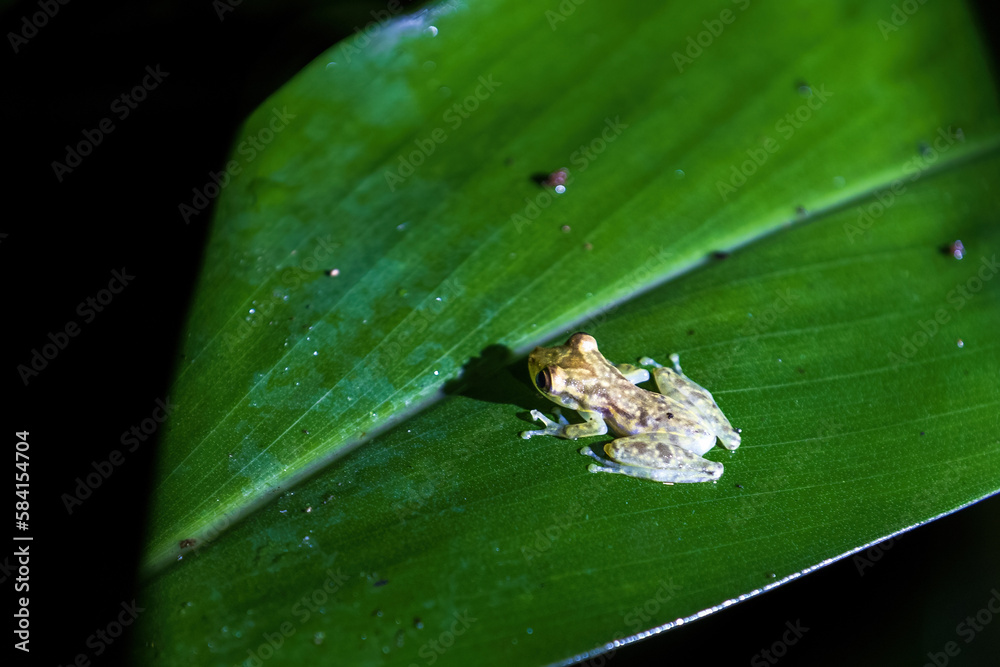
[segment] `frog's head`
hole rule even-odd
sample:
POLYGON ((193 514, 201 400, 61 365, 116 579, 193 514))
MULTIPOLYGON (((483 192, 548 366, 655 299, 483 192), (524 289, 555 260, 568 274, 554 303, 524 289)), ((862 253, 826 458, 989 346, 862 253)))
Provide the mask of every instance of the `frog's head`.
POLYGON ((596 340, 586 333, 580 332, 570 337, 564 346, 538 347, 528 357, 529 373, 534 385, 541 393, 554 402, 575 410, 581 409, 581 401, 588 395, 589 389, 604 365, 609 365, 599 351, 596 340))

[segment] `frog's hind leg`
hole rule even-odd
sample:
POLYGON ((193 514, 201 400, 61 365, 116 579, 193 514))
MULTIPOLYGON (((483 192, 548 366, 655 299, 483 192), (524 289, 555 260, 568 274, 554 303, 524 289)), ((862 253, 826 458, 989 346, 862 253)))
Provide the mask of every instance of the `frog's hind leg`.
POLYGON ((740 445, 741 439, 740 432, 734 429, 713 398, 711 393, 686 376, 681 369, 678 354, 671 354, 670 359, 673 364, 673 369, 665 367, 648 357, 640 359, 641 364, 654 366, 653 375, 660 393, 676 400, 688 406, 705 420, 714 431, 726 449, 734 450, 740 445))
POLYGON ((604 448, 611 461, 601 458, 588 447, 581 448, 580 453, 596 459, 601 465, 591 464, 587 470, 593 472, 617 473, 634 477, 653 480, 664 484, 709 482, 718 480, 723 473, 723 465, 703 458, 678 445, 678 435, 666 433, 651 433, 620 438, 606 444, 604 448))

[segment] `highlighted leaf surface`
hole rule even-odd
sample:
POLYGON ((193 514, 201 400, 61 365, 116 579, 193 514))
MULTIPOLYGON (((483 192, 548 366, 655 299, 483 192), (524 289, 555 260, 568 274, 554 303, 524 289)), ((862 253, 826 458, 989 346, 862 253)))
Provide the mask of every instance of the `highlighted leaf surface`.
POLYGON ((368 45, 336 46, 273 96, 245 125, 261 149, 232 157, 243 167, 221 196, 172 398, 178 406, 164 436, 146 564, 154 569, 175 560, 184 538, 206 545, 154 576, 146 592, 160 602, 143 622, 144 658, 180 663, 194 655, 234 664, 286 621, 296 630, 272 659, 291 664, 345 656, 362 663, 421 663, 421 649, 463 617, 467 629, 439 661, 464 665, 486 654, 505 661, 551 662, 724 602, 998 490, 998 282, 984 276, 1000 246, 995 224, 999 114, 984 58, 969 17, 961 7, 927 4, 887 40, 877 26, 887 9, 861 2, 845 6, 582 5, 553 31, 543 10, 511 1, 430 11, 386 25, 368 45), (679 352, 688 375, 712 391, 746 443, 734 453, 712 451, 727 469, 719 484, 670 487, 588 472, 577 442, 518 438, 528 408, 546 409, 518 363, 490 375, 496 363, 575 329, 587 328, 614 362, 679 352), (679 72, 673 56, 726 8, 736 18, 679 72), (567 193, 555 196, 530 178, 564 166, 571 172, 567 193), (628 613, 670 587, 658 612, 636 624, 628 613), (467 389, 416 416, 466 369, 467 389), (295 603, 319 589, 328 600, 305 614, 295 603), (968 252, 961 262, 938 251, 960 237, 968 252), (772 236, 697 269, 713 254, 772 236))

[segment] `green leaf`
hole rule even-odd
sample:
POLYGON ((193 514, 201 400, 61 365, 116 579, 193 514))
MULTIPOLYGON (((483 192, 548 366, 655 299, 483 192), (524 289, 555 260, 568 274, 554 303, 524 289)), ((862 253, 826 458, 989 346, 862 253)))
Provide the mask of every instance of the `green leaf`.
POLYGON ((143 661, 181 662, 210 655, 230 665, 290 625, 278 654, 282 663, 337 659, 408 664, 436 657, 450 665, 478 660, 550 662, 719 605, 998 490, 997 308, 995 194, 999 116, 981 48, 964 7, 925 5, 896 31, 885 32, 881 8, 862 3, 833 7, 732 5, 608 7, 587 3, 556 24, 544 11, 508 1, 457 9, 443 6, 379 27, 376 39, 336 46, 283 88, 251 118, 232 158, 239 168, 221 197, 174 388, 175 413, 164 435, 146 562, 151 571, 186 556, 151 580, 146 593, 159 602, 142 622, 143 661), (679 352, 688 375, 711 390, 745 440, 740 450, 709 454, 727 466, 719 484, 666 487, 625 477, 589 474, 575 442, 518 438, 528 408, 547 409, 525 376, 524 362, 502 363, 577 327, 591 331, 614 362, 679 352), (529 178, 563 166, 571 171, 568 191, 556 197, 529 178), (781 229, 768 238, 622 305, 622 301, 705 263, 713 251, 729 251, 781 229), (466 389, 329 465, 441 396, 446 381, 466 389), (960 237, 968 255, 959 262, 938 249, 960 237), (690 38, 705 43, 689 63, 674 64, 690 38), (459 627, 464 631, 443 654, 430 644, 459 627))
POLYGON ((997 491, 1000 466, 998 362, 1000 228, 986 222, 1000 203, 993 185, 1000 174, 1000 158, 913 185, 852 245, 843 231, 858 215, 853 209, 771 239, 627 303, 592 329, 611 360, 679 352, 687 373, 708 385, 727 414, 743 431, 743 445, 733 453, 717 448, 707 456, 727 466, 720 483, 666 486, 617 476, 589 474, 577 442, 516 436, 527 425, 526 408, 546 409, 520 361, 410 420, 245 520, 210 548, 186 558, 149 587, 148 596, 170 603, 153 608, 146 638, 168 664, 211 654, 230 665, 284 632, 281 662, 419 663, 431 652, 444 664, 473 664, 486 655, 501 664, 549 663, 761 590, 853 550, 997 491), (477 620, 440 656, 429 642, 447 643, 456 615, 477 620), (938 251, 940 240, 960 235, 969 254, 961 262, 938 251))

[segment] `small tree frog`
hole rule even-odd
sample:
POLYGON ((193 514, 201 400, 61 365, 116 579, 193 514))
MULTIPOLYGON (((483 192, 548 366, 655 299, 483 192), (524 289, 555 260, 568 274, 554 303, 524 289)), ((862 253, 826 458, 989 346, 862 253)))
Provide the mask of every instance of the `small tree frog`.
POLYGON ((558 405, 578 411, 585 421, 571 424, 560 414, 556 423, 537 410, 530 412, 533 418, 542 422, 546 428, 520 433, 526 439, 536 435, 551 435, 569 439, 606 434, 609 429, 618 437, 603 447, 610 461, 598 456, 588 445, 579 452, 596 459, 588 468, 592 472, 617 473, 661 482, 665 484, 717 481, 723 473, 723 465, 701 457, 715 445, 717 436, 725 448, 734 450, 741 444, 740 432, 733 428, 708 391, 685 376, 680 367, 678 354, 671 355, 673 369, 664 367, 647 357, 640 359, 639 364, 650 366, 660 393, 645 390, 635 385, 650 379, 650 371, 628 364, 611 364, 600 352, 595 338, 583 332, 572 335, 563 346, 538 347, 529 355, 528 364, 533 383, 542 394, 558 405))

